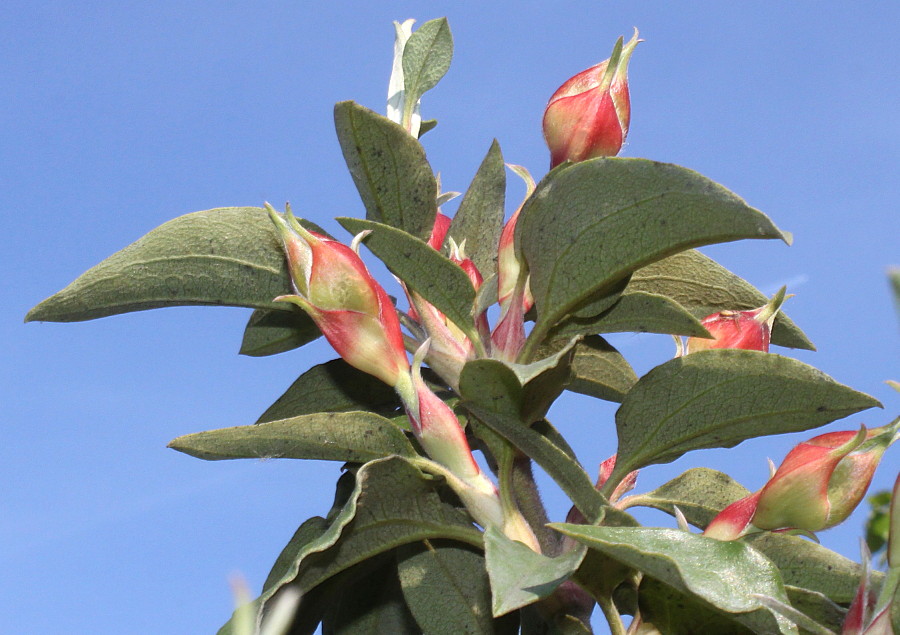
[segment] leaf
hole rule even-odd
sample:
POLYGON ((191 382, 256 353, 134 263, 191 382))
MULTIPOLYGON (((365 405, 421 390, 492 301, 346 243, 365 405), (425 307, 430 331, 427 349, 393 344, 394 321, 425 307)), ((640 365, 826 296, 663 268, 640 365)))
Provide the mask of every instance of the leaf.
POLYGON ((576 346, 572 369, 572 377, 567 389, 575 392, 610 401, 620 402, 638 379, 636 374, 630 365, 618 351, 599 336, 590 336, 580 341, 576 346))
POLYGON ((746 496, 751 492, 722 472, 706 468, 692 468, 654 490, 647 493, 628 497, 629 506, 647 506, 674 515, 674 507, 677 506, 691 524, 704 529, 720 511, 733 502, 746 496))
POLYGON ((399 576, 404 596, 422 631, 431 635, 494 634, 494 624, 490 611, 490 587, 485 568, 485 559, 481 553, 457 542, 429 542, 407 545, 397 550, 399 576))
POLYGON ((350 218, 337 218, 340 224, 353 233, 371 230, 371 234, 364 239, 365 244, 377 257, 383 261, 390 271, 439 310, 473 340, 477 338, 472 313, 476 293, 472 283, 463 269, 425 243, 400 230, 370 221, 350 218))
POLYGON ((550 558, 537 553, 522 543, 510 539, 493 527, 489 527, 484 534, 485 550, 485 559, 491 588, 493 616, 500 616, 548 597, 558 586, 571 577, 584 557, 586 550, 582 548, 576 548, 556 558, 550 558))
MULTIPOLYGON (((768 298, 749 283, 696 250, 686 250, 634 271, 626 293, 639 292, 660 294, 673 300, 688 310, 697 318, 702 318, 713 313, 725 310, 746 310, 758 308, 768 302, 768 298)), ((816 349, 805 335, 783 312, 779 312, 772 331, 771 342, 781 346, 811 350, 816 349)))
POLYGON ((644 573, 684 593, 697 596, 720 610, 733 614, 735 619, 756 632, 798 633, 791 623, 763 608, 753 594, 767 595, 787 603, 787 596, 777 568, 761 554, 740 541, 721 541, 678 530, 640 527, 603 527, 553 523, 551 527, 593 549, 597 550, 644 573))
POLYGON ((635 291, 622 294, 616 303, 599 315, 585 318, 574 316, 567 319, 551 331, 552 338, 584 334, 595 334, 621 332, 643 332, 706 337, 710 335, 700 321, 675 301, 661 295, 635 291))
POLYGON ((436 212, 437 183, 421 144, 410 136, 403 127, 378 114, 351 101, 336 103, 334 114, 336 130, 345 160, 367 211, 366 218, 401 229, 419 238, 426 239, 430 235, 436 212))
POLYGON ((820 624, 835 632, 840 632, 847 613, 846 609, 836 604, 824 595, 820 593, 786 584, 785 587, 792 606, 820 624))
POLYGON ((462 200, 448 230, 448 235, 460 244, 465 240, 465 252, 486 280, 497 271, 497 253, 504 215, 506 177, 504 161, 498 142, 494 140, 462 200))
POLYGON ((639 159, 599 158, 578 163, 551 172, 540 184, 523 208, 517 226, 517 240, 531 273, 530 283, 538 315, 535 331, 540 334, 556 324, 590 298, 637 269, 687 248, 747 238, 788 238, 764 215, 727 190, 693 171, 678 166, 639 159))
POLYGON ((696 596, 686 594, 654 578, 644 577, 641 581, 638 593, 639 606, 642 620, 649 623, 667 635, 693 635, 699 633, 709 633, 717 635, 753 635, 754 631, 734 620, 734 616, 716 609, 696 596))
POLYGON ((594 487, 591 479, 574 457, 535 429, 520 422, 518 411, 522 401, 522 388, 514 372, 498 360, 481 359, 468 362, 463 368, 460 378, 460 392, 463 400, 462 407, 539 464, 569 497, 587 519, 593 522, 600 518, 604 507, 609 505, 605 499, 594 487))
MULTIPOLYGON (((304 594, 352 566, 402 545, 428 539, 448 538, 478 547, 482 545, 481 533, 472 526, 466 514, 443 502, 433 488, 433 482, 402 458, 391 457, 366 463, 357 471, 355 488, 338 513, 334 514, 331 524, 319 537, 286 550, 288 554, 279 569, 280 577, 276 581, 271 575, 262 594, 256 602, 265 612, 267 602, 288 584, 304 594)), ((219 635, 231 633, 227 623, 219 635)))
POLYGON ((212 460, 251 458, 275 458, 331 460, 360 463, 387 456, 396 455, 413 457, 417 456, 402 430, 383 417, 369 412, 343 412, 310 414, 272 422, 200 432, 181 436, 170 442, 168 447, 201 459, 212 460))
POLYGON ((280 240, 266 212, 259 207, 215 209, 188 214, 165 223, 87 271, 65 288, 33 308, 26 317, 26 321, 47 321, 64 322, 88 320, 107 316, 168 306, 201 305, 218 305, 287 310, 283 303, 272 302, 275 297, 290 292, 291 287, 280 240))
POLYGON ((253 312, 245 329, 239 354, 256 357, 278 354, 300 347, 318 338, 321 333, 313 320, 304 312, 292 306, 292 311, 278 310, 258 309, 253 312))
POLYGON ((278 400, 261 415, 257 423, 262 423, 315 413, 357 411, 363 410, 385 415, 394 414, 402 405, 393 389, 377 378, 351 366, 340 358, 310 368, 297 379, 278 400))
POLYGON ((862 566, 822 546, 799 537, 776 533, 766 532, 746 538, 747 542, 770 559, 781 571, 785 584, 821 593, 834 602, 841 604, 849 604, 855 596, 862 572, 862 566))
POLYGON ((435 87, 448 70, 451 62, 453 51, 453 40, 446 18, 439 18, 425 23, 410 36, 404 47, 402 62, 405 97, 404 112, 412 112, 415 105, 424 93, 435 87))
MULTIPOLYGON (((372 633, 389 633, 399 635, 417 635, 421 632, 405 601, 399 584, 396 566, 392 558, 378 558, 380 566, 370 567, 361 575, 349 580, 341 580, 342 583, 328 599, 327 611, 322 622, 322 635, 368 635, 372 633)), ((358 565, 341 576, 343 577, 362 565, 358 565)))
POLYGON ((630 471, 652 464, 671 462, 691 450, 719 447, 727 448, 753 437, 807 430, 880 404, 876 399, 838 383, 820 371, 796 360, 758 351, 714 349, 697 352, 665 362, 642 377, 626 396, 616 415, 619 444, 617 464, 611 479, 621 478, 630 471))

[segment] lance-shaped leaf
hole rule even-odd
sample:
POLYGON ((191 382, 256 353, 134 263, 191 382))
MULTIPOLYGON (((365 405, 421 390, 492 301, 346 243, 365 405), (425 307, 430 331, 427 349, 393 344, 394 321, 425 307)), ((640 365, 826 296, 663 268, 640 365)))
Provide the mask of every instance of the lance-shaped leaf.
POLYGON ((488 280, 496 271, 497 252, 504 214, 506 175, 504 160, 498 143, 495 139, 464 196, 452 221, 448 233, 459 245, 465 240, 465 252, 478 268, 484 278, 488 280))
POLYGON ((169 447, 201 459, 212 460, 250 458, 278 458, 331 460, 360 463, 390 455, 417 456, 403 432, 389 420, 370 412, 344 412, 340 413, 317 413, 266 423, 200 432, 178 437, 169 443, 169 447))
POLYGON ((481 359, 468 362, 463 368, 460 378, 460 390, 463 401, 462 406, 476 418, 512 444, 540 465, 570 498, 586 518, 593 522, 600 518, 604 508, 609 505, 605 499, 594 487, 591 479, 575 458, 536 429, 521 422, 519 411, 523 398, 521 384, 513 371, 498 360, 481 359))
POLYGON ((453 42, 447 18, 438 18, 425 23, 412 34, 404 46, 402 62, 404 85, 404 112, 412 112, 415 105, 424 93, 434 88, 450 67, 453 51, 453 42))
POLYGON ((628 506, 645 506, 654 508, 674 515, 674 507, 678 507, 688 521, 703 530, 720 511, 733 502, 746 496, 751 492, 722 472, 706 468, 692 468, 650 492, 627 497, 628 506))
POLYGON ((485 558, 480 552, 464 545, 445 541, 427 541, 422 543, 403 546, 397 550, 399 576, 404 596, 423 632, 438 635, 453 635, 464 633, 475 635, 489 635, 498 632, 516 632, 517 629, 505 628, 505 624, 492 619, 490 607, 491 599, 490 587, 485 567, 485 558))
POLYGON ((608 309, 601 314, 585 318, 574 316, 565 320, 551 331, 551 337, 571 336, 581 334, 595 334, 621 332, 643 332, 705 337, 709 337, 709 333, 695 316, 675 301, 662 295, 637 291, 625 293, 608 309))
POLYGON ((619 444, 617 463, 611 481, 615 482, 632 470, 652 464, 671 462, 690 450, 719 447, 731 447, 749 438, 811 429, 868 408, 881 405, 876 399, 838 383, 820 371, 796 360, 758 351, 716 349, 698 352, 666 362, 642 377, 626 396, 616 415, 619 444))
POLYGON ((337 103, 334 110, 335 124, 343 155, 366 209, 368 219, 399 228, 419 238, 427 239, 433 226, 436 210, 437 183, 421 144, 409 135, 403 127, 376 113, 353 102, 337 103))
MULTIPOLYGON (((578 341, 575 345, 569 381, 565 388, 571 391, 611 401, 621 402, 623 397, 637 381, 637 376, 630 365, 619 352, 600 336, 590 336, 578 341)), ((538 357, 549 357, 572 343, 567 337, 549 342, 538 349, 538 357)))
POLYGON ((303 311, 292 305, 291 311, 279 310, 258 309, 253 312, 245 329, 239 354, 257 357, 277 354, 300 347, 318 338, 321 333, 313 320, 303 311))
POLYGON ((313 367, 301 375, 274 404, 261 415, 256 423, 264 423, 313 413, 338 412, 365 410, 387 415, 399 409, 401 404, 393 389, 377 378, 351 366, 341 359, 337 359, 313 367))
POLYGON ((642 621, 651 624, 661 632, 667 635, 693 635, 699 633, 721 635, 753 635, 754 631, 734 620, 734 616, 719 610, 695 596, 684 593, 652 577, 642 577, 638 591, 638 601, 642 621))
POLYGON ((337 218, 339 222, 349 231, 355 234, 368 230, 373 232, 364 239, 365 244, 394 274, 438 309, 449 319, 474 340, 477 336, 472 311, 476 293, 472 283, 463 269, 425 243, 403 231, 374 222, 351 218, 337 218))
POLYGON ((259 207, 214 209, 185 215, 163 224, 86 272, 65 288, 33 308, 26 317, 26 321, 51 321, 64 322, 88 320, 127 312, 179 305, 219 305, 288 310, 286 306, 272 301, 276 296, 291 292, 291 285, 280 240, 266 212, 259 207))
MULTIPOLYGON (((358 470, 353 491, 338 513, 334 514, 329 528, 316 538, 293 548, 285 548, 288 553, 278 571, 280 577, 276 580, 271 576, 256 603, 264 612, 268 601, 288 584, 305 593, 348 568, 402 545, 429 539, 448 538, 478 547, 482 546, 481 533, 473 527, 467 515, 443 501, 434 489, 434 482, 402 458, 391 457, 366 463, 358 470)), ((230 622, 220 631, 220 635, 231 633, 230 622)))
MULTIPOLYGON (((751 284, 696 250, 686 250, 641 268, 634 272, 625 293, 638 292, 660 294, 677 302, 699 319, 722 310, 747 310, 757 308, 767 303, 769 299, 751 284)), ((787 347, 814 350, 814 346, 803 333, 783 312, 778 312, 770 339, 773 344, 787 347)))
POLYGON ((736 195, 693 171, 678 166, 639 159, 599 158, 578 163, 553 172, 546 177, 523 208, 517 227, 517 241, 531 272, 531 286, 538 314, 536 332, 543 333, 591 298, 637 269, 687 248, 747 238, 777 238, 789 240, 764 214, 750 207, 736 195))
POLYGON ((492 612, 494 616, 500 616, 543 599, 552 593, 575 572, 587 552, 583 547, 574 549, 554 559, 535 552, 521 542, 511 540, 493 527, 489 527, 485 533, 485 558, 490 584, 492 600, 492 612))
POLYGON ((740 541, 720 541, 680 530, 639 527, 603 527, 567 524, 551 524, 553 528, 570 537, 682 592, 696 596, 720 610, 732 614, 736 620, 757 632, 796 634, 798 630, 790 622, 762 607, 753 594, 767 595, 784 602, 788 600, 778 569, 760 553, 740 541))
POLYGON ((858 588, 863 569, 861 565, 830 550, 823 546, 797 536, 791 536, 778 533, 767 532, 746 538, 747 542, 770 559, 780 569, 785 584, 821 593, 834 602, 848 605, 853 599, 858 588))

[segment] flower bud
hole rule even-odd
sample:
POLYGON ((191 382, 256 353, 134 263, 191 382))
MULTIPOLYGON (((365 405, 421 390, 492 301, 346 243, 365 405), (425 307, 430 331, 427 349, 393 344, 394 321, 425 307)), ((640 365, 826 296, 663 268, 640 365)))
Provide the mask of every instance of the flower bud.
POLYGON ((850 431, 827 433, 800 444, 790 451, 776 472, 759 493, 759 500, 751 522, 754 526, 761 529, 794 528, 814 532, 835 526, 847 518, 864 496, 879 462, 887 447, 897 439, 900 420, 889 425, 867 431, 864 426, 857 432, 850 431))
POLYGON ((627 78, 627 67, 634 49, 640 40, 636 29, 633 38, 623 47, 623 38, 619 38, 609 59, 578 74, 568 80, 552 95, 544 113, 543 122, 544 137, 551 152, 551 169, 566 160, 581 161, 596 157, 617 155, 627 135, 630 121, 630 101, 627 78))
POLYGON ((295 294, 280 296, 274 300, 294 303, 307 312, 339 355, 352 366, 377 377, 393 387, 400 377, 409 367, 396 312, 386 292, 371 276, 357 253, 347 246, 305 229, 288 210, 286 220, 267 204, 267 209, 280 235, 284 246, 295 294))
POLYGON ((712 314, 702 319, 701 323, 715 339, 696 337, 688 337, 686 353, 709 349, 734 349, 755 350, 769 352, 771 330, 775 319, 784 301, 791 296, 785 294, 785 290, 783 286, 776 295, 765 305, 756 309, 744 311, 724 311, 712 314))

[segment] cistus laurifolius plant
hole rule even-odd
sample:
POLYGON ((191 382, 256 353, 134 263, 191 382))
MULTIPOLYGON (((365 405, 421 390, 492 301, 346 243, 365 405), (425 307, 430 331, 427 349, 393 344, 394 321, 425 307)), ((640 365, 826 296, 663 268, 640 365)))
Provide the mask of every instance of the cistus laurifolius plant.
POLYGON ((897 422, 877 429, 807 436, 756 495, 723 473, 697 467, 651 490, 636 488, 659 465, 704 448, 730 448, 751 437, 808 431, 880 404, 804 363, 769 351, 769 345, 813 350, 804 333, 781 311, 784 289, 772 299, 694 248, 743 239, 791 240, 770 219, 725 188, 684 167, 635 158, 616 158, 631 122, 626 70, 639 40, 618 41, 610 59, 562 83, 542 116, 553 168, 536 182, 522 166, 509 166, 527 185, 526 197, 505 223, 506 163, 495 140, 451 217, 440 208, 455 195, 443 192, 419 138, 437 123, 422 117, 422 98, 448 70, 454 44, 445 18, 414 25, 397 23, 386 116, 349 100, 335 105, 334 122, 340 147, 361 199, 364 218, 338 218, 349 234, 343 240, 272 206, 215 209, 178 216, 104 261, 31 310, 26 320, 77 321, 171 305, 226 305, 252 308, 240 353, 258 357, 292 351, 324 335, 337 358, 305 370, 254 424, 187 434, 170 442, 172 449, 206 460, 275 457, 343 462, 332 510, 302 522, 277 560, 257 599, 240 607, 219 633, 364 633, 589 633, 596 606, 613 633, 820 633, 888 625, 898 575, 893 558, 888 576, 868 570, 810 540, 810 533, 842 521, 862 497, 878 463, 896 437, 897 422), (606 457, 597 480, 546 416, 552 403, 566 390, 617 403, 614 434, 597 434, 606 457), (618 332, 651 332, 689 338, 687 350, 640 377, 603 335, 618 332), (550 522, 532 474, 536 462, 572 502, 567 522, 550 522), (643 527, 628 511, 640 506, 661 509, 674 517, 666 527, 643 527), (365 262, 379 259, 396 279, 376 280, 365 262), (866 602, 884 588, 875 613, 866 602))

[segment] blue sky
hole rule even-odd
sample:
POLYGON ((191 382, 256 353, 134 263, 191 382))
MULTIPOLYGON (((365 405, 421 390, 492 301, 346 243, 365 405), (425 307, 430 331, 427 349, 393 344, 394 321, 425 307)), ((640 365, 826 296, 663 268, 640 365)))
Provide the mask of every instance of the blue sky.
MULTIPOLYGON (((202 462, 165 448, 167 441, 187 432, 251 423, 304 369, 332 357, 321 342, 284 355, 256 360, 236 355, 248 310, 175 308, 73 324, 21 324, 28 309, 107 256, 174 216, 211 207, 291 202, 295 211, 344 236, 331 217, 363 213, 332 130, 332 105, 347 98, 383 112, 395 19, 449 17, 457 48, 450 74, 422 101, 423 114, 441 123, 423 139, 429 158, 448 190, 464 190, 495 136, 509 162, 524 164, 540 177, 548 163, 539 123, 547 98, 565 78, 607 57, 614 40, 638 26, 644 39, 631 61, 632 127, 624 155, 682 164, 723 183, 796 236, 794 246, 758 241, 717 246, 705 252, 770 294, 784 283, 796 294, 785 309, 819 347, 816 353, 782 350, 879 399, 887 406, 828 426, 829 430, 887 423, 900 408, 900 398, 882 380, 900 377, 900 331, 885 277, 886 266, 900 263, 897 166, 900 162, 900 42, 896 37, 900 6, 892 3, 710 2, 324 3, 266 2, 10 2, 0 7, 0 206, 6 238, 0 329, 5 346, 0 396, 4 411, 0 455, 0 631, 24 633, 213 633, 232 610, 227 577, 239 570, 257 590, 277 554, 302 519, 328 511, 337 464, 285 461, 202 462)), ((729 452, 707 451, 643 472, 637 487, 648 490, 695 464, 724 469, 753 489, 766 479, 766 456, 778 461, 804 434, 750 441, 729 452)), ((613 408, 573 396, 550 412, 587 467, 614 452, 613 408)), ((672 341, 662 336, 622 335, 615 342, 641 373, 672 356, 672 341)), ((864 513, 856 513, 843 527, 821 534, 823 544, 856 559, 864 513)), ((874 488, 892 484, 900 461, 894 447, 876 476, 874 488)), ((555 520, 568 509, 562 497, 545 481, 547 503, 555 520)), ((511 177, 507 201, 517 205, 524 188, 511 177)), ((670 523, 667 517, 647 516, 647 522, 670 523)))

